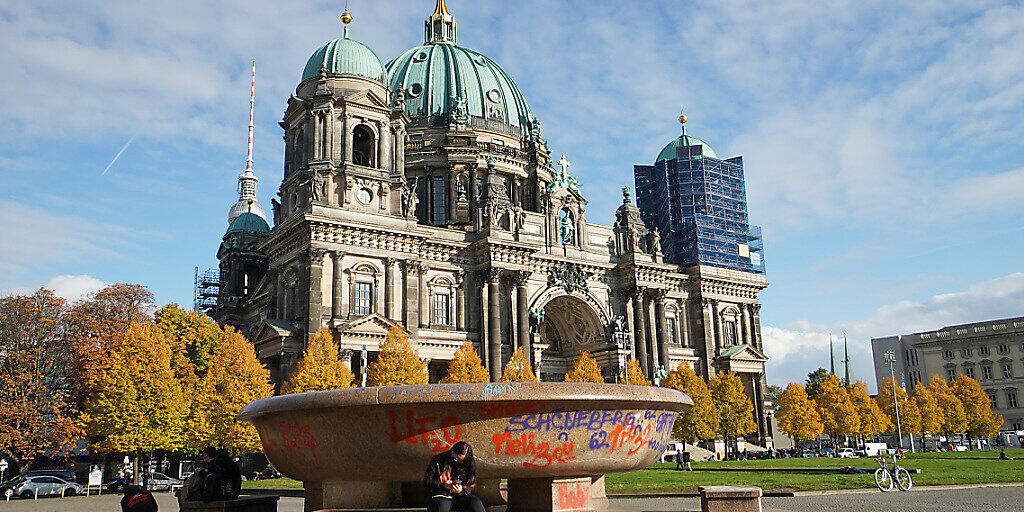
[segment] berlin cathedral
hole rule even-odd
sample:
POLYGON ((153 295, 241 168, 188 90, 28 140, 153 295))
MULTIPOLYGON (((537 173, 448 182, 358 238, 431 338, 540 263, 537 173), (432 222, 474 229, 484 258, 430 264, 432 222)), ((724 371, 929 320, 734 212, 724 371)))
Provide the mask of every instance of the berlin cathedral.
MULTIPOLYGON (((254 343, 257 354, 279 385, 296 365, 309 338, 323 327, 331 331, 357 376, 393 327, 404 331, 427 365, 431 383, 441 379, 454 352, 468 340, 475 346, 495 381, 514 350, 523 347, 541 381, 560 381, 581 350, 594 355, 608 382, 616 382, 628 359, 637 359, 648 378, 656 378, 685 361, 703 378, 726 369, 739 374, 754 404, 760 445, 771 446, 758 295, 767 285, 762 267, 731 265, 712 258, 682 259, 661 249, 686 250, 687 244, 669 244, 670 235, 625 188, 612 227, 587 221, 587 199, 564 154, 554 162, 538 120, 513 78, 491 58, 458 44, 456 20, 440 0, 424 25, 424 44, 411 48, 384 64, 371 48, 347 36, 348 11, 344 36, 322 45, 310 56, 281 122, 285 143, 284 175, 269 219, 256 199, 257 178, 250 167, 239 176, 239 200, 229 213, 229 226, 218 249, 220 290, 210 313, 220 324, 235 326, 254 343)), ((650 180, 646 171, 681 169, 684 163, 713 162, 724 165, 701 140, 685 135, 671 140, 655 166, 637 166, 637 191, 650 180)), ((721 241, 723 230, 702 228, 699 222, 688 229, 702 229, 735 256, 750 252, 749 245, 721 241)), ((698 239, 691 248, 711 246, 698 239)), ((746 227, 745 194, 741 219, 746 227)))

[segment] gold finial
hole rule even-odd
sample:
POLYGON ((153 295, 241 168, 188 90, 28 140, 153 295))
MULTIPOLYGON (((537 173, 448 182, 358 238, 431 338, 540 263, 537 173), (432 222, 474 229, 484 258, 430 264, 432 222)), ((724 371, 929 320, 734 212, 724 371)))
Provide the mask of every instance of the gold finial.
POLYGON ((348 25, 352 20, 353 18, 346 5, 345 9, 340 18, 344 25, 344 37, 347 38, 348 36, 348 25))
POLYGON ((437 0, 436 6, 434 11, 433 16, 437 17, 450 16, 449 12, 448 12, 446 7, 445 0, 437 0))
POLYGON ((682 108, 681 107, 680 113, 680 117, 679 115, 678 120, 681 124, 685 124, 687 121, 687 117, 684 112, 682 108))

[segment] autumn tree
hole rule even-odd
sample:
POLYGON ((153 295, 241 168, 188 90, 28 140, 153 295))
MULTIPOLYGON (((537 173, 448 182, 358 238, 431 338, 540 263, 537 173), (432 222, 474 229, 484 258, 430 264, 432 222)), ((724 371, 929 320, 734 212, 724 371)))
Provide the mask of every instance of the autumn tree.
POLYGON ((187 311, 172 303, 164 306, 154 313, 154 322, 173 339, 172 349, 176 352, 182 354, 194 370, 197 377, 201 378, 205 376, 208 370, 209 361, 213 355, 215 348, 224 336, 223 330, 208 317, 193 311, 187 311))
POLYGON ((966 417, 967 427, 966 432, 971 436, 978 438, 986 438, 994 436, 998 431, 1003 422, 1003 417, 992 413, 990 400, 976 380, 965 375, 961 375, 950 384, 954 393, 963 405, 966 417))
POLYGON ((876 402, 871 398, 866 384, 859 380, 849 387, 847 391, 851 401, 856 408, 860 425, 856 432, 863 440, 873 435, 885 432, 889 427, 889 422, 888 418, 876 402))
MULTIPOLYGON (((237 419, 238 414, 244 406, 253 401, 272 396, 273 392, 269 370, 257 360, 253 345, 231 327, 224 329, 224 339, 215 345, 213 353, 208 361, 208 370, 202 381, 201 392, 195 399, 205 410, 204 418, 208 429, 204 444, 222 447, 237 455, 261 451, 261 446, 257 432, 251 423, 237 419)), ((351 373, 342 366, 348 376, 347 382, 344 377, 324 371, 325 378, 334 378, 336 383, 350 383, 352 378, 351 373)), ((321 336, 322 330, 314 339, 321 336)))
POLYGON ((885 377, 876 397, 876 402, 888 419, 888 428, 886 432, 894 435, 897 434, 897 421, 902 432, 909 433, 920 433, 921 414, 916 402, 904 391, 902 387, 896 385, 891 377, 885 377), (896 409, 897 403, 899 408, 899 417, 897 418, 896 409), (893 398, 894 392, 896 397, 895 404, 893 398))
POLYGON ((928 389, 933 395, 942 414, 942 424, 941 429, 947 439, 953 434, 966 432, 968 425, 967 417, 962 403, 953 391, 948 382, 937 374, 933 374, 928 384, 928 389))
POLYGON ((48 290, 41 289, 31 295, 19 295, 0 298, 0 451, 8 456, 17 468, 38 455, 63 455, 69 453, 81 433, 73 418, 75 414, 73 373, 75 369, 75 351, 66 341, 66 332, 63 316, 66 310, 66 302, 48 290))
POLYGON ((409 343, 407 335, 398 327, 392 327, 380 349, 377 360, 370 364, 367 369, 367 386, 378 386, 424 384, 428 383, 428 374, 425 366, 409 343))
POLYGON ((585 382, 604 383, 605 380, 596 362, 590 354, 586 351, 582 351, 576 359, 573 368, 565 375, 564 382, 585 382))
POLYGON ((452 359, 448 363, 447 375, 439 382, 444 383, 484 383, 490 380, 487 370, 483 367, 481 358, 470 341, 466 341, 454 354, 452 359))
POLYGON ((282 387, 281 394, 297 393, 309 391, 347 388, 351 387, 354 377, 350 369, 339 357, 339 348, 330 331, 322 327, 313 337, 308 344, 305 352, 287 381, 282 387))
POLYGON ((80 422, 96 449, 101 451, 139 453, 160 449, 174 450, 182 446, 183 421, 187 414, 188 404, 171 366, 172 355, 171 342, 164 331, 151 322, 130 324, 126 331, 115 338, 96 376, 91 394, 86 399, 80 422))
POLYGON ((832 440, 834 447, 837 440, 842 436, 856 434, 859 430, 860 424, 858 412, 846 389, 834 375, 829 375, 819 386, 817 396, 814 400, 825 431, 832 440))
MULTIPOLYGON (((642 385, 649 386, 653 385, 643 374, 642 370, 637 360, 631 358, 626 364, 624 378, 620 376, 620 382, 632 385, 642 385)), ((669 387, 663 381, 661 386, 669 387)))
POLYGON ((757 426, 753 418, 753 405, 750 399, 744 392, 742 382, 736 374, 728 372, 719 373, 708 382, 711 394, 719 414, 719 425, 718 432, 727 443, 734 443, 737 438, 756 430, 757 426))
MULTIPOLYGON (((505 367, 500 382, 539 382, 530 364, 525 351, 524 347, 520 347, 515 350, 510 360, 505 367)), ((484 377, 486 382, 488 378, 485 372, 484 377)))
POLYGON ((777 398, 778 409, 775 415, 780 430, 794 439, 794 446, 799 447, 800 440, 814 439, 822 434, 824 426, 818 413, 816 405, 808 396, 803 385, 796 383, 790 383, 787 387, 777 398))
POLYGON ((691 407, 679 414, 673 429, 675 436, 684 441, 692 444, 699 440, 709 440, 715 437, 719 429, 719 412, 710 390, 704 380, 695 374, 690 364, 684 361, 679 363, 661 382, 661 386, 678 390, 689 396, 693 403, 691 407))
POLYGON ((154 295, 145 286, 123 283, 116 283, 108 286, 90 295, 87 299, 77 302, 65 316, 68 343, 76 352, 76 367, 74 372, 77 403, 81 404, 92 389, 99 372, 105 365, 104 359, 117 339, 134 323, 142 323, 149 320, 149 311, 155 306, 154 295))
POLYGON ((930 434, 936 434, 940 432, 943 424, 943 413, 933 393, 922 383, 918 382, 912 391, 911 397, 918 409, 920 418, 917 433, 923 438, 930 434))

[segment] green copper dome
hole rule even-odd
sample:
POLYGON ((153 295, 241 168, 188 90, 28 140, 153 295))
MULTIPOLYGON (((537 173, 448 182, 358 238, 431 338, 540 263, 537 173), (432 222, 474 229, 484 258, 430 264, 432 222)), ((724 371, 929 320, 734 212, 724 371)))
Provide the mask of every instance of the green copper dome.
POLYGON ((300 83, 310 78, 318 76, 321 67, 325 68, 328 75, 356 75, 384 82, 386 74, 379 58, 372 49, 361 43, 346 37, 342 37, 329 42, 317 49, 306 63, 300 83))
POLYGON ((270 229, 266 221, 261 217, 253 213, 247 212, 240 215, 234 220, 230 224, 224 236, 235 234, 241 234, 264 235, 269 233, 270 229))
POLYGON ((407 113, 413 118, 441 114, 455 115, 458 107, 462 114, 513 127, 516 134, 524 137, 529 135, 536 121, 524 97, 513 79, 493 60, 477 52, 459 46, 450 41, 441 41, 415 47, 404 52, 385 66, 389 77, 387 84, 391 90, 403 89, 407 113))
POLYGON ((716 152, 706 143, 700 139, 687 135, 681 135, 681 136, 669 142, 662 150, 659 154, 655 162, 676 158, 676 148, 683 146, 696 146, 698 145, 702 147, 702 155, 718 159, 716 152))

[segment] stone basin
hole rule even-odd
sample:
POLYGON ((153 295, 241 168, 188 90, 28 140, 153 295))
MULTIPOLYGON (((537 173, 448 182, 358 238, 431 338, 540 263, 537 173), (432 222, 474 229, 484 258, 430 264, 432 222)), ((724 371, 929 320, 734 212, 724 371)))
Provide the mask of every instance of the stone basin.
MULTIPOLYGON (((593 509, 587 504, 572 507, 516 506, 514 494, 535 492, 538 485, 557 496, 559 479, 593 475, 592 483, 605 473, 635 470, 648 466, 660 456, 669 441, 677 413, 693 404, 684 393, 665 388, 593 383, 484 383, 418 385, 343 389, 276 396, 249 403, 238 416, 256 425, 267 458, 283 475, 303 481, 307 492, 307 510, 333 507, 390 506, 409 502, 395 482, 421 482, 428 460, 460 440, 473 446, 478 477, 483 481, 509 478, 509 508, 518 510, 593 509)), ((603 495, 603 489, 584 492, 597 498, 603 495)), ((573 487, 570 491, 583 494, 583 488, 573 487)))

